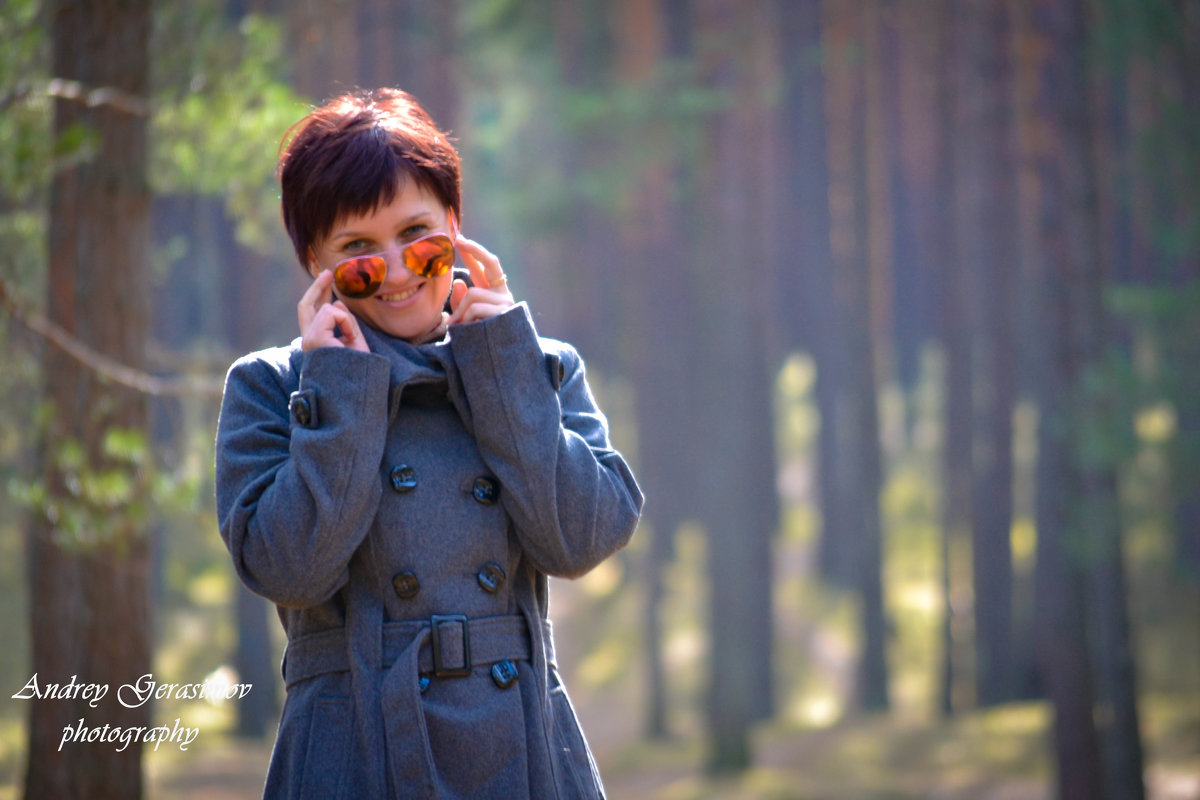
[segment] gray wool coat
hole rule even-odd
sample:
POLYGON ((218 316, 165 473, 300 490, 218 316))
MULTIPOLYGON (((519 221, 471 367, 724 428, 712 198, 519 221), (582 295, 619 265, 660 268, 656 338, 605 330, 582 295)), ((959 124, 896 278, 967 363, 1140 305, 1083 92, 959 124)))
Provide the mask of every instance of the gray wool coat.
POLYGON ((414 346, 363 326, 371 353, 328 347, 302 353, 299 344, 252 353, 236 362, 228 373, 217 433, 216 488, 220 530, 239 576, 251 590, 276 603, 288 641, 283 667, 287 695, 264 789, 267 798, 602 798, 602 784, 557 669, 548 612, 548 576, 579 577, 626 544, 638 520, 643 498, 626 462, 610 443, 606 421, 592 398, 579 354, 567 344, 537 336, 526 306, 519 304, 495 318, 453 327, 441 342, 414 346))

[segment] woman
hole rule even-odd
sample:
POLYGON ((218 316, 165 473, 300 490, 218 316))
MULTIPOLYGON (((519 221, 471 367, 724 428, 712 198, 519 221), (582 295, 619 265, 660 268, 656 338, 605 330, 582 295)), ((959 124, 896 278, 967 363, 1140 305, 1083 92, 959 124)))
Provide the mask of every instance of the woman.
POLYGON ((461 211, 459 158, 447 138, 410 96, 394 89, 339 96, 300 121, 286 141, 279 164, 284 222, 302 266, 314 279, 297 306, 300 337, 289 346, 256 352, 235 362, 228 375, 217 434, 217 498, 221 532, 244 584, 276 604, 288 639, 283 668, 287 696, 266 782, 266 797, 343 798, 600 797, 603 788, 557 670, 548 612, 547 576, 579 577, 626 544, 637 522, 643 498, 627 465, 609 441, 606 420, 593 402, 579 354, 567 344, 537 336, 525 305, 515 303, 498 257, 458 232, 461 211), (467 270, 452 271, 456 250, 467 270))

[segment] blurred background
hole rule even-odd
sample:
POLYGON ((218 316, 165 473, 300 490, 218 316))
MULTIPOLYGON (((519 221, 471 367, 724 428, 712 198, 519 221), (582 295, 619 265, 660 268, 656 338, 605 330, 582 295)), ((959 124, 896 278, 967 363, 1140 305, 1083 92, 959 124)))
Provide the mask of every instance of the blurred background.
POLYGON ((281 701, 282 636, 267 604, 240 589, 215 526, 212 443, 224 369, 243 352, 292 340, 303 276, 280 226, 274 164, 283 132, 317 101, 356 85, 410 90, 456 138, 464 161, 464 231, 497 253, 542 334, 571 340, 649 499, 634 544, 579 582, 555 582, 552 605, 566 679, 613 798, 1200 798, 1200 3, 1195 0, 484 0, 198 0, 194 2, 4 0, 0 8, 0 454, 0 677, 13 695, 31 678, 123 684, 151 671, 160 682, 253 682, 246 701, 163 701, 139 710, 13 699, 0 706, 0 797, 258 797, 281 701), (99 744, 58 746, 64 724, 95 723, 199 726, 194 747, 119 753, 99 744))

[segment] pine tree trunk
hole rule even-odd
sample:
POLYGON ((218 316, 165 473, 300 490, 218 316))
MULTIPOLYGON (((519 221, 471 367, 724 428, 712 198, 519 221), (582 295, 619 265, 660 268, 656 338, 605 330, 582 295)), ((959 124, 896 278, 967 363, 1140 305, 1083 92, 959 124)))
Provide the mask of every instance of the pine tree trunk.
POLYGON ((270 733, 280 711, 276 693, 279 685, 278 662, 272 652, 270 630, 273 615, 267 602, 247 589, 239 582, 236 589, 235 614, 237 633, 237 642, 233 660, 239 682, 253 685, 255 689, 237 703, 236 734, 241 737, 261 739, 270 733))
MULTIPOLYGON (((113 687, 94 709, 84 700, 30 700, 30 731, 25 793, 27 798, 136 798, 142 795, 141 748, 70 742, 60 745, 67 725, 134 727, 148 725, 151 709, 147 704, 130 710, 116 701, 116 688, 151 671, 148 533, 132 499, 109 504, 89 503, 78 494, 75 476, 101 470, 120 470, 134 483, 138 476, 106 453, 104 438, 114 428, 145 434, 148 409, 143 396, 98 381, 91 372, 53 349, 45 357, 45 396, 53 411, 43 439, 43 473, 51 504, 85 508, 83 525, 73 530, 64 515, 47 515, 32 522, 29 538, 33 670, 42 683, 66 683, 71 679, 113 687), (65 464, 57 457, 68 444, 81 448, 80 466, 65 464)), ((54 131, 58 137, 80 125, 89 128, 98 140, 94 158, 60 169, 51 188, 47 316, 103 354, 135 367, 143 364, 148 315, 147 300, 149 195, 146 178, 146 116, 105 103, 93 107, 62 98, 55 103, 54 131)), ((94 87, 110 87, 144 100, 148 92, 149 2, 60 3, 50 12, 53 75, 94 87)))
POLYGON ((1009 19, 1004 4, 988 0, 955 3, 960 82, 956 134, 959 223, 960 239, 958 269, 969 278, 967 304, 960 310, 973 322, 961 347, 970 347, 965 399, 972 411, 968 439, 971 479, 970 530, 972 544, 976 702, 981 705, 993 705, 1013 698, 1012 592, 1013 578, 1011 539, 1013 489, 1012 448, 1015 365, 1012 356, 1012 273, 1016 259, 1017 223, 1009 19))
MULTIPOLYGON (((1145 796, 1133 657, 1128 623, 1115 464, 1088 453, 1089 438, 1105 434, 1105 426, 1112 424, 1106 398, 1089 383, 1110 345, 1110 330, 1102 295, 1105 281, 1100 262, 1094 128, 1086 53, 1088 14, 1086 0, 1045 0, 1036 4, 1036 20, 1050 45, 1042 73, 1042 111, 1058 147, 1043 156, 1041 209, 1046 237, 1046 256, 1052 266, 1050 319, 1054 321, 1056 368, 1062 372, 1064 396, 1075 401, 1068 418, 1063 412, 1049 415, 1049 424, 1069 433, 1065 455, 1058 464, 1065 471, 1061 528, 1044 530, 1043 535, 1058 545, 1057 555, 1070 575, 1081 575, 1084 613, 1072 619, 1076 600, 1055 609, 1055 619, 1069 627, 1055 631, 1078 647, 1085 634, 1068 628, 1086 625, 1093 639, 1080 658, 1088 659, 1099 703, 1094 710, 1103 752, 1102 793, 1087 784, 1088 796, 1117 800, 1138 800, 1145 796)), ((1078 750, 1060 751, 1060 777, 1064 795, 1079 788, 1068 776, 1081 782, 1092 780, 1078 750)), ((1083 735, 1092 728, 1092 707, 1085 722, 1082 708, 1073 724, 1085 726, 1084 731, 1067 732, 1059 721, 1060 736, 1083 735)), ((1052 692, 1070 692, 1064 683, 1082 676, 1052 675, 1052 692)), ((1062 696, 1052 694, 1058 707, 1062 696)))
MULTIPOLYGON (((655 259, 653 269, 644 270, 647 254, 686 252, 679 230, 680 207, 670 199, 678 187, 680 165, 666 145, 673 132, 663 121, 649 123, 630 139, 630 148, 655 147, 664 155, 640 171, 638 178, 631 181, 621 205, 627 212, 620 217, 617 237, 621 246, 621 264, 633 266, 617 283, 638 288, 628 299, 628 306, 635 308, 633 341, 657 343, 655 348, 638 347, 629 354, 636 387, 639 480, 650 501, 644 510, 644 533, 650 539, 643 562, 643 658, 647 684, 643 728, 648 738, 663 739, 670 735, 668 677, 664 657, 662 602, 665 594, 664 573, 674 554, 673 542, 678 527, 691 512, 687 464, 696 463, 689 454, 693 438, 688 433, 694 421, 689 406, 687 358, 689 302, 685 259, 677 257, 655 259), (671 358, 661 358, 661 352, 680 354, 671 358)), ((621 0, 614 8, 617 34, 616 68, 625 83, 638 91, 651 93, 668 41, 662 4, 653 0, 621 0)))
POLYGON ((832 260, 830 249, 830 220, 825 71, 822 54, 823 10, 821 0, 778 0, 777 5, 784 91, 782 131, 786 143, 783 200, 777 207, 781 262, 777 274, 774 313, 780 320, 784 348, 807 350, 817 366, 815 397, 821 422, 817 445, 816 468, 821 522, 818 543, 818 565, 823 578, 844 585, 849 582, 849 557, 845 553, 845 510, 837 492, 840 451, 836 443, 837 396, 845 368, 833 309, 832 260))
POLYGON ((836 2, 827 5, 827 42, 835 70, 830 84, 832 128, 844 132, 830 141, 832 254, 834 267, 833 299, 846 349, 846 382, 833 432, 845 458, 836 479, 849 502, 845 531, 838 533, 849 540, 853 582, 861 602, 860 629, 861 644, 856 682, 856 704, 864 710, 883 709, 889 705, 882 578, 881 461, 872 316, 868 218, 865 66, 855 52, 866 43, 865 11, 862 3, 836 2))
POLYGON ((925 210, 918 201, 918 193, 906 164, 906 150, 911 149, 913 132, 907 124, 903 110, 905 84, 912 62, 907 51, 916 48, 916 43, 905 38, 916 33, 905 26, 907 7, 899 0, 884 0, 879 13, 878 45, 881 94, 879 101, 881 106, 884 162, 887 168, 887 191, 889 198, 892 309, 895 358, 894 374, 906 397, 904 440, 909 438, 914 417, 910 395, 918 384, 922 349, 932 333, 929 323, 933 315, 929 303, 930 273, 929 266, 922 257, 918 231, 921 213, 925 210))
POLYGON ((748 11, 738 10, 732 0, 707 0, 698 6, 697 41, 707 44, 698 54, 711 85, 726 93, 732 107, 716 116, 700 187, 705 226, 692 273, 696 295, 696 341, 705 361, 697 389, 704 451, 695 467, 705 496, 699 501, 708 538, 711 648, 708 698, 709 744, 708 767, 715 772, 739 771, 751 763, 749 727, 764 716, 771 690, 772 638, 771 512, 774 508, 775 464, 773 441, 762 432, 773 416, 764 321, 767 315, 764 294, 756 280, 729 278, 740 265, 768 263, 760 236, 738 234, 757 230, 767 216, 753 157, 763 145, 762 129, 755 124, 764 115, 756 69, 737 55, 739 43, 753 49, 755 32, 764 30, 759 20, 747 18, 748 11))

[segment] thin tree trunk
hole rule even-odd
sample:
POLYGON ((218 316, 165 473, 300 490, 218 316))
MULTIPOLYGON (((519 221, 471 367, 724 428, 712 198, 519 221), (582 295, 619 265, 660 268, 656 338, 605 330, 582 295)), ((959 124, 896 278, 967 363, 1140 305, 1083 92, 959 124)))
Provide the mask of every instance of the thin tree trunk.
POLYGON ((816 401, 820 420, 816 464, 821 523, 818 544, 818 565, 823 578, 844 585, 849 582, 845 510, 837 492, 840 452, 836 442, 837 396, 845 365, 833 307, 832 257, 830 251, 830 221, 825 70, 822 49, 823 14, 821 0, 778 0, 775 11, 778 15, 784 91, 782 127, 786 144, 783 194, 785 200, 777 205, 781 263, 777 275, 774 313, 782 322, 781 333, 785 349, 806 349, 816 363, 816 401))
POLYGON ((831 121, 838 134, 830 138, 832 251, 834 270, 833 297, 847 351, 845 394, 838 399, 844 415, 836 421, 835 436, 846 457, 837 479, 851 501, 843 534, 850 540, 853 580, 861 602, 859 663, 856 679, 856 704, 866 711, 889 706, 882 582, 881 457, 875 381, 876 377, 871 318, 871 289, 867 195, 865 120, 866 85, 865 66, 855 52, 866 43, 864 10, 861 3, 837 2, 826 5, 827 43, 835 72, 831 86, 831 121))
POLYGON ((770 545, 773 532, 762 511, 763 493, 775 489, 775 462, 772 441, 762 442, 762 420, 772 418, 765 332, 765 298, 755 280, 729 279, 731 265, 767 263, 759 241, 730 233, 756 230, 766 214, 751 158, 763 141, 754 120, 762 117, 756 73, 738 54, 740 45, 753 48, 755 32, 763 30, 760 23, 736 8, 731 0, 707 0, 698 7, 697 32, 708 47, 698 53, 708 79, 733 101, 731 110, 720 113, 714 122, 702 187, 706 227, 693 271, 697 294, 697 343, 706 360, 698 396, 705 451, 696 467, 705 495, 701 502, 708 537, 711 649, 711 672, 707 701, 709 728, 708 768, 716 773, 745 769, 751 761, 749 728, 763 713, 763 680, 770 686, 769 672, 772 661, 770 545))
POLYGON ((276 659, 272 655, 270 629, 272 615, 268 603, 238 582, 235 605, 236 611, 237 643, 234 655, 234 666, 240 682, 254 685, 255 690, 237 703, 236 734, 241 737, 261 739, 270 732, 279 712, 276 692, 279 682, 276 659))
POLYGON ((880 11, 879 41, 883 145, 887 170, 887 191, 890 197, 891 281, 893 332, 895 343, 895 376, 905 394, 905 440, 910 436, 914 404, 910 396, 919 381, 921 352, 931 331, 928 326, 931 310, 928 304, 929 268, 922 258, 918 232, 919 214, 924 210, 917 202, 917 193, 906 166, 905 151, 912 133, 906 124, 902 110, 904 83, 911 59, 906 57, 906 50, 916 45, 907 41, 904 16, 907 10, 902 0, 885 0, 880 11))
MULTIPOLYGON (((1139 800, 1145 795, 1133 656, 1128 624, 1115 465, 1087 453, 1087 437, 1103 435, 1104 425, 1112 425, 1105 398, 1084 382, 1107 355, 1110 335, 1102 295, 1105 280, 1100 263, 1096 174, 1093 156, 1095 123, 1090 110, 1089 72, 1086 65, 1087 11, 1085 0, 1046 0, 1036 4, 1038 24, 1050 44, 1042 75, 1044 118, 1055 131, 1059 150, 1045 154, 1042 186, 1047 255, 1054 267, 1053 298, 1058 337, 1057 351, 1068 397, 1076 398, 1077 407, 1072 409, 1067 467, 1065 530, 1045 532, 1088 556, 1089 566, 1080 568, 1085 578, 1086 615, 1072 621, 1073 625, 1091 624, 1091 670, 1100 702, 1096 714, 1103 742, 1103 792, 1089 795, 1114 800, 1139 800)), ((1065 416, 1051 416, 1053 424, 1065 425, 1065 416)), ((1066 754, 1061 754, 1060 769, 1067 771, 1066 754)), ((1074 763, 1068 768, 1082 772, 1083 767, 1074 763)))
POLYGON ((972 546, 976 702, 985 706, 1010 700, 1014 694, 1012 648, 1012 446, 1015 367, 1012 355, 1012 267, 1016 259, 1017 223, 1009 20, 1005 4, 990 0, 955 3, 960 76, 956 137, 960 247, 959 269, 969 277, 969 300, 960 312, 975 322, 962 335, 970 349, 965 402, 972 406, 969 438, 971 479, 970 525, 972 546))
MULTIPOLYGON (((674 534, 689 512, 688 464, 694 463, 688 431, 693 418, 688 409, 687 319, 690 311, 684 258, 666 258, 656 261, 654 269, 642 271, 647 253, 683 253, 677 209, 670 199, 678 184, 680 163, 666 154, 632 180, 622 205, 628 212, 620 218, 618 236, 623 250, 621 263, 633 265, 639 275, 626 274, 620 284, 641 287, 629 300, 635 308, 636 341, 657 343, 655 348, 639 348, 630 354, 637 390, 635 397, 639 427, 639 479, 650 500, 644 512, 650 542, 644 559, 643 650, 647 689, 643 727, 648 738, 661 739, 670 735, 668 677, 664 657, 664 629, 661 604, 665 594, 664 572, 674 554, 674 534), (680 355, 667 359, 658 357, 663 351, 680 355)), ((624 0, 616 6, 617 49, 616 66, 623 81, 643 92, 651 93, 669 41, 663 5, 656 0, 624 0)), ((634 139, 638 148, 648 143, 666 153, 672 130, 662 122, 648 124, 634 139)))

